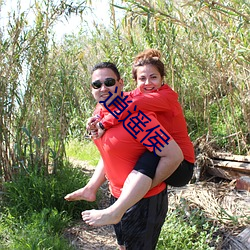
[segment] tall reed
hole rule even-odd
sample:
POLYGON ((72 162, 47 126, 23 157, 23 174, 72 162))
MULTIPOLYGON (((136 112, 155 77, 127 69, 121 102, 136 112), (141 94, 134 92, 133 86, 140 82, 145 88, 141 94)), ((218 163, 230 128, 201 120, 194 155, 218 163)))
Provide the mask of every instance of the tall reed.
POLYGON ((50 1, 38 1, 27 10, 22 12, 20 11, 20 2, 17 3, 19 6, 16 11, 10 13, 8 24, 4 27, 1 27, 0 36, 0 47, 1 51, 0 62, 1 81, 0 104, 0 173, 2 180, 7 181, 12 179, 13 175, 23 171, 27 173, 34 172, 45 175, 49 172, 56 172, 65 155, 65 139, 69 133, 68 131, 70 116, 76 88, 72 88, 71 72, 75 68, 68 68, 66 63, 61 64, 60 59, 58 60, 57 54, 53 53, 54 41, 51 34, 54 23, 64 16, 65 17, 72 13, 83 13, 86 3, 85 1, 78 5, 74 5, 66 1, 62 1, 57 5, 50 1), (30 24, 28 15, 31 10, 35 13, 35 18, 30 24))

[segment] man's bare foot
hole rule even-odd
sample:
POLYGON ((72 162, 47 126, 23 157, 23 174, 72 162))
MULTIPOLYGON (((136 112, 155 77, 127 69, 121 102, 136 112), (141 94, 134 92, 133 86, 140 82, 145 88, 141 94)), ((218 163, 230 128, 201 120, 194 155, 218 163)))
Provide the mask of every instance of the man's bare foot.
POLYGON ((118 214, 113 211, 109 208, 101 210, 88 210, 84 211, 81 213, 83 221, 89 225, 94 226, 102 226, 106 225, 117 224, 121 219, 123 215, 124 214, 118 214))
POLYGON ((93 192, 93 190, 87 187, 83 187, 83 188, 77 190, 69 194, 67 194, 64 198, 65 200, 70 201, 84 200, 92 202, 96 200, 96 192, 93 192))

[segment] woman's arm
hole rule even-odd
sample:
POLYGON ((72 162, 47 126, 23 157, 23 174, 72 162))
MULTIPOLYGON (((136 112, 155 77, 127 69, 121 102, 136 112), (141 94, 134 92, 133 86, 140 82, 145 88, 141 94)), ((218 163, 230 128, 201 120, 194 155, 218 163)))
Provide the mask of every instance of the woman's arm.
POLYGON ((175 106, 179 106, 178 99, 178 94, 171 89, 168 85, 164 85, 156 91, 149 93, 142 93, 138 91, 138 89, 130 92, 127 101, 128 107, 120 114, 118 119, 114 117, 111 113, 102 118, 100 122, 102 123, 104 129, 108 129, 113 126, 118 124, 120 121, 125 119, 129 115, 128 110, 132 113, 137 112, 140 110, 144 110, 156 112, 167 112, 167 111, 171 112, 175 112, 175 106))

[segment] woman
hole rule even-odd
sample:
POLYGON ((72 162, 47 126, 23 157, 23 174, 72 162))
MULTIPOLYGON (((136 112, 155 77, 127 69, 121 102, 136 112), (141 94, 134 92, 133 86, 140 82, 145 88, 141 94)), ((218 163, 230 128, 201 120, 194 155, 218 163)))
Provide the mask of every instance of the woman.
MULTIPOLYGON (((128 108, 130 112, 133 112, 135 106, 137 106, 137 110, 147 110, 156 112, 158 119, 175 140, 182 150, 184 156, 184 160, 173 174, 165 180, 167 184, 177 187, 186 185, 190 180, 192 178, 195 158, 193 145, 189 137, 185 119, 180 103, 178 101, 178 94, 171 89, 168 85, 163 83, 165 72, 164 65, 160 59, 162 54, 157 50, 153 49, 148 49, 137 55, 134 61, 133 66, 132 73, 138 88, 130 92, 130 96, 133 100, 132 104, 128 108), (151 76, 146 73, 147 69, 152 72, 151 76)), ((104 132, 104 131, 117 124, 126 117, 127 113, 123 112, 117 120, 111 113, 101 119, 91 118, 87 126, 90 130, 90 125, 92 122, 92 129, 96 129, 96 125, 98 130, 94 131, 94 138, 100 137, 104 132)), ((150 166, 147 171, 145 168, 145 164, 149 161, 152 166, 152 161, 154 161, 156 167, 160 157, 158 157, 148 151, 145 152, 137 163, 134 169, 143 173, 153 178, 155 169, 150 166)), ((101 114, 99 108, 94 112, 99 118, 101 114)))
MULTIPOLYGON (((156 111, 157 117, 160 122, 171 135, 180 147, 184 156, 184 159, 174 173, 167 172, 166 169, 172 169, 167 165, 162 164, 155 168, 159 162, 160 157, 156 156, 153 152, 147 151, 142 155, 136 164, 133 171, 125 183, 122 194, 119 198, 117 202, 108 209, 87 211, 83 212, 83 218, 87 224, 99 226, 109 224, 114 224, 120 221, 125 211, 143 197, 150 187, 146 185, 143 176, 139 176, 135 173, 139 172, 152 179, 151 188, 161 181, 165 180, 166 184, 174 186, 182 186, 188 183, 193 175, 194 157, 194 151, 192 143, 188 135, 185 119, 180 105, 178 101, 178 95, 166 84, 162 85, 165 74, 164 66, 160 59, 160 51, 151 49, 139 54, 135 59, 133 66, 133 76, 137 83, 138 88, 128 94, 133 101, 129 108, 129 112, 133 112, 135 106, 139 106, 137 110, 145 110, 156 111), (138 191, 136 193, 134 187, 135 185, 138 191)), ((98 105, 94 113, 103 119, 101 120, 94 118, 90 119, 91 129, 96 129, 96 124, 101 135, 104 131, 103 128, 108 129, 116 125, 127 116, 127 112, 123 112, 117 119, 111 114, 103 116, 102 111, 102 106, 98 105)), ((81 191, 73 194, 70 198, 81 199, 81 191)))

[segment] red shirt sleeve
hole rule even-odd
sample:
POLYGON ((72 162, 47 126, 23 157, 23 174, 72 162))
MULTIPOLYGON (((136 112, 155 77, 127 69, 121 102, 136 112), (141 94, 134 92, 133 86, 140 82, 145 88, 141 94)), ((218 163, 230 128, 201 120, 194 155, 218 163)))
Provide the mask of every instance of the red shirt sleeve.
POLYGON ((132 113, 137 112, 140 110, 144 110, 156 112, 167 111, 175 113, 179 112, 179 108, 180 104, 178 102, 178 94, 171 89, 168 85, 164 85, 156 91, 151 93, 141 93, 138 88, 128 93, 128 99, 133 101, 130 103, 128 103, 128 108, 119 115, 119 119, 117 119, 111 114, 106 115, 102 120, 102 124, 103 124, 106 130, 113 126, 119 124, 118 120, 123 120, 129 115, 128 110, 132 113))
POLYGON ((168 85, 163 85, 162 87, 155 91, 151 93, 142 93, 137 89, 131 92, 131 93, 133 100, 133 105, 137 105, 138 108, 143 110, 154 111, 152 112, 163 111, 173 111, 173 103, 177 101, 178 99, 178 94, 171 89, 168 85))

